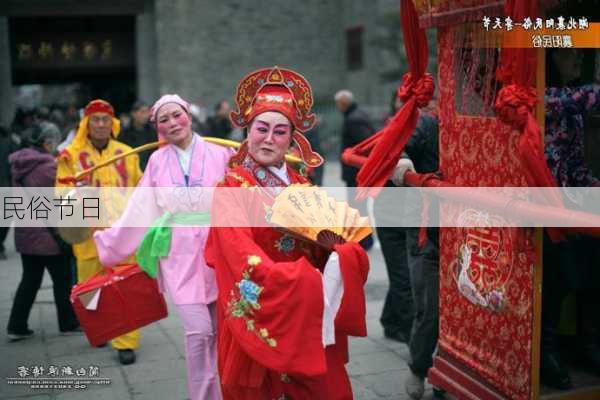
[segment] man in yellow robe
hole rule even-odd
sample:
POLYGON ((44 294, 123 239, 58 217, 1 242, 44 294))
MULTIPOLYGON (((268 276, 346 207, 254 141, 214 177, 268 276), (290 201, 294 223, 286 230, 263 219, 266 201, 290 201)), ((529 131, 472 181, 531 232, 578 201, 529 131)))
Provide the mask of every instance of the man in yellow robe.
MULTIPOLYGON (((57 187, 74 186, 71 178, 79 172, 89 168, 121 153, 129 151, 130 147, 116 140, 120 130, 119 120, 114 117, 114 109, 109 103, 103 100, 93 100, 85 107, 84 114, 72 143, 59 154, 57 169, 57 187)), ((139 156, 132 155, 94 171, 88 178, 87 184, 94 187, 132 187, 136 186, 142 175, 139 165, 139 156)), ((91 238, 81 243, 73 245, 73 251, 76 258, 78 283, 84 282, 104 268, 99 260, 93 239, 91 238)), ((140 332, 136 330, 111 340, 112 347, 118 350, 119 360, 123 365, 135 363, 135 355, 134 350, 139 347, 140 332)))

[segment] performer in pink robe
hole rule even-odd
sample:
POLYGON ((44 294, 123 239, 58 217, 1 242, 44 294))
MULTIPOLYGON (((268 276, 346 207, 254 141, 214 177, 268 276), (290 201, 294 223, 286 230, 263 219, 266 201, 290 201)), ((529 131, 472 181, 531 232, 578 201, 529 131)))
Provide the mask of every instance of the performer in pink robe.
POLYGON ((206 142, 191 130, 191 120, 188 103, 176 95, 164 95, 153 105, 151 119, 156 125, 159 137, 169 143, 153 153, 147 165, 145 172, 122 217, 109 229, 96 233, 94 237, 101 262, 106 266, 116 265, 138 250, 138 264, 152 276, 157 276, 161 290, 167 293, 179 312, 184 324, 189 396, 192 400, 221 399, 217 376, 216 355, 216 326, 215 303, 217 292, 214 270, 206 266, 203 253, 209 229, 207 216, 210 209, 209 196, 202 196, 205 188, 214 187, 223 177, 232 152, 228 149, 206 142), (139 227, 140 221, 155 221, 158 225, 151 228, 139 227), (170 240, 164 240, 165 229, 170 240))

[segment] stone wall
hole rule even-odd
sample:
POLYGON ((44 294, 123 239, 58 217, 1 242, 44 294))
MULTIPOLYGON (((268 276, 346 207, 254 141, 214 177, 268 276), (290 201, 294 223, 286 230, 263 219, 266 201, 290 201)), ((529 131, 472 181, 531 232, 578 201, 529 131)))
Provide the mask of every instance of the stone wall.
POLYGON ((233 99, 237 82, 246 74, 260 67, 277 65, 294 69, 302 73, 312 84, 317 101, 327 98, 342 84, 345 69, 343 54, 343 31, 339 29, 341 25, 340 0, 275 1, 261 0, 254 1, 224 0, 219 2, 187 0, 155 0, 156 32, 158 56, 158 73, 161 93, 176 92, 193 101, 201 101, 211 106, 222 98, 233 99))
MULTIPOLYGON (((236 84, 244 75, 257 68, 275 65, 292 68, 304 74, 313 87, 317 111, 323 115, 329 132, 335 136, 341 120, 334 107, 333 94, 344 87, 353 91, 359 103, 368 110, 375 120, 380 120, 389 107, 391 92, 397 87, 399 79, 389 77, 397 68, 399 77, 406 67, 395 49, 390 49, 390 43, 398 43, 402 49, 399 21, 399 0, 276 0, 175 0, 136 0, 136 52, 138 97, 152 101, 161 93, 178 93, 190 101, 201 102, 211 110, 214 104, 221 99, 233 100, 236 84), (363 69, 349 71, 346 64, 346 29, 358 26, 363 27, 363 69)), ((9 60, 0 56, 0 82, 10 82, 9 60)), ((93 3, 83 0, 70 13, 83 16, 93 3)), ((7 22, 0 22, 0 50, 5 55, 8 51, 8 43, 3 42, 7 22)), ((121 7, 115 2, 111 2, 105 12, 117 15, 121 7)))
POLYGON ((0 125, 9 126, 12 121, 14 113, 14 105, 12 99, 13 95, 12 84, 10 47, 8 31, 8 19, 5 17, 0 17, 0 125))

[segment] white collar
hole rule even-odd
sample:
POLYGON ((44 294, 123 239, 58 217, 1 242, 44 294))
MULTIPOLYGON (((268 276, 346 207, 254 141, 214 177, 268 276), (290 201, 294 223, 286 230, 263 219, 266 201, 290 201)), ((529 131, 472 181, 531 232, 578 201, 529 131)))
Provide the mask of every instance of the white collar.
POLYGON ((287 170, 287 166, 285 162, 284 162, 282 166, 282 167, 271 166, 267 168, 288 185, 290 184, 290 179, 287 170))
POLYGON ((184 150, 174 144, 173 146, 176 152, 178 160, 183 170, 185 175, 189 175, 189 171, 191 166, 191 158, 195 143, 196 143, 196 136, 197 136, 194 132, 192 135, 192 140, 188 146, 184 150))
POLYGON ((174 149, 176 150, 178 154, 185 154, 189 155, 191 153, 196 140, 196 134, 194 133, 192 133, 192 139, 189 144, 185 149, 183 149, 176 145, 173 145, 174 149))

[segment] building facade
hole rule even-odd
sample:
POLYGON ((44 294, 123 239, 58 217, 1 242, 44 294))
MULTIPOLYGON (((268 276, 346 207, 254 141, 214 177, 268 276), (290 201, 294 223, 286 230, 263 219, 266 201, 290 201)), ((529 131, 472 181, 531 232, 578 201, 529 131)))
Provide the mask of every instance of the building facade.
POLYGON ((232 100, 237 82, 247 73, 257 68, 274 65, 295 69, 305 75, 312 85, 317 110, 332 118, 328 125, 336 125, 333 96, 337 90, 345 88, 353 91, 358 101, 378 119, 387 111, 391 95, 404 69, 399 19, 399 0, 364 1, 360 0, 247 1, 239 0, 106 0, 100 3, 87 0, 4 0, 0 6, 0 59, 1 121, 5 124, 9 123, 14 111, 13 93, 16 86, 25 84, 67 82, 91 82, 90 97, 115 93, 116 87, 126 86, 114 100, 120 106, 137 97, 150 102, 163 93, 178 93, 193 102, 199 102, 210 108, 220 99, 232 100), (41 60, 42 51, 48 44, 55 49, 54 59, 41 60), (66 60, 65 43, 71 43, 75 49, 72 57, 66 60), (100 58, 109 48, 112 59, 100 58), (65 24, 79 27, 65 30, 65 24))

